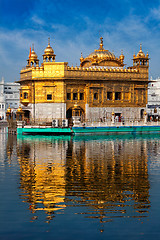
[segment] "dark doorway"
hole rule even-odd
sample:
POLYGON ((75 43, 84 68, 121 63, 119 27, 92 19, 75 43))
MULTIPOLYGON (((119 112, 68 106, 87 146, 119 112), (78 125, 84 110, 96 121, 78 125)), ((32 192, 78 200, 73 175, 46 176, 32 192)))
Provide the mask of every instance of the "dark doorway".
POLYGON ((24 120, 28 123, 30 120, 30 111, 28 110, 24 110, 24 120))
POLYGON ((143 119, 144 113, 144 108, 143 110, 142 108, 140 113, 141 119, 143 119))
POLYGON ((72 118, 72 109, 71 108, 67 110, 66 115, 67 120, 68 119, 72 118))

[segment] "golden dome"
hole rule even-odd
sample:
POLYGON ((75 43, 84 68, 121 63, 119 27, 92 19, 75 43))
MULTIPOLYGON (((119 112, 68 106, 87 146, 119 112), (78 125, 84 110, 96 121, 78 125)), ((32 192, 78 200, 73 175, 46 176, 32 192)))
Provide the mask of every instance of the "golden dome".
POLYGON ((101 40, 99 49, 97 50, 96 50, 90 54, 87 58, 93 58, 91 57, 97 58, 101 58, 99 59, 106 58, 111 58, 115 59, 116 58, 115 55, 108 50, 105 50, 103 47, 103 39, 101 36, 100 40, 101 40))
POLYGON ((149 55, 148 52, 147 52, 146 56, 148 59, 149 55))
POLYGON ((96 50, 90 54, 87 58, 97 58, 101 59, 106 58, 110 58, 115 59, 116 58, 114 54, 107 50, 96 50))
POLYGON ((80 66, 83 67, 88 67, 96 65, 101 66, 118 67, 122 67, 124 66, 123 62, 124 58, 124 55, 122 56, 118 59, 115 55, 108 50, 104 49, 103 44, 103 39, 101 36, 100 41, 100 46, 98 50, 95 50, 85 58, 81 58, 83 57, 81 55, 80 62, 81 62, 80 66))
POLYGON ((38 57, 34 50, 34 46, 33 44, 32 51, 30 56, 30 60, 37 60, 38 57))
POLYGON ((121 50, 121 56, 120 54, 119 58, 122 62, 124 59, 123 50, 121 50))
POLYGON ((145 56, 145 55, 142 50, 142 44, 140 44, 140 50, 137 55, 137 57, 142 58, 146 57, 145 56))
POLYGON ((48 45, 44 51, 44 55, 54 55, 54 51, 52 47, 50 45, 50 38, 48 38, 48 45))

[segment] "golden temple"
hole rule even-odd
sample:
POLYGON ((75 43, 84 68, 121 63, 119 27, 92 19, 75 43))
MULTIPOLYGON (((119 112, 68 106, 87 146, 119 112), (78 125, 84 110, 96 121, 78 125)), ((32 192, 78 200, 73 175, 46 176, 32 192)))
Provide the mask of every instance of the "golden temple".
POLYGON ((118 58, 108 50, 104 49, 103 43, 103 39, 101 36, 99 49, 96 50, 85 58, 81 54, 80 61, 80 66, 70 67, 67 62, 56 62, 55 59, 56 56, 53 49, 50 44, 50 38, 48 41, 48 45, 44 51, 42 64, 39 67, 39 60, 37 55, 34 50, 34 45, 30 51, 30 52, 26 67, 20 71, 21 78, 19 82, 21 86, 20 93, 20 101, 22 105, 22 108, 25 113, 25 118, 29 120, 40 121, 51 121, 54 119, 70 119, 74 116, 79 116, 82 121, 99 121, 99 119, 104 119, 111 118, 113 112, 118 116, 123 115, 124 118, 131 119, 138 119, 143 118, 143 114, 147 103, 148 73, 149 63, 149 57, 148 53, 145 55, 142 50, 142 45, 140 45, 140 50, 137 55, 133 54, 133 66, 125 68, 123 52, 118 58))

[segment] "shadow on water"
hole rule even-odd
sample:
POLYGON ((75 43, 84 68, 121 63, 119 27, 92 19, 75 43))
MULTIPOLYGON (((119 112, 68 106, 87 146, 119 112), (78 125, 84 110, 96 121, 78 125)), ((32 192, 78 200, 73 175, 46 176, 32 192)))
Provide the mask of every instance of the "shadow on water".
POLYGON ((121 135, 83 136, 8 136, 7 153, 9 158, 16 147, 20 171, 20 190, 21 188, 20 198, 28 204, 29 211, 33 214, 32 222, 40 218, 40 211, 45 213, 46 222, 50 222, 58 213, 65 214, 71 207, 74 213, 82 215, 87 219, 98 220, 102 223, 106 223, 118 218, 134 218, 141 219, 148 216, 148 212, 150 208, 149 192, 150 186, 148 175, 148 146, 153 141, 159 141, 160 134, 142 134, 144 135, 122 134, 121 135))

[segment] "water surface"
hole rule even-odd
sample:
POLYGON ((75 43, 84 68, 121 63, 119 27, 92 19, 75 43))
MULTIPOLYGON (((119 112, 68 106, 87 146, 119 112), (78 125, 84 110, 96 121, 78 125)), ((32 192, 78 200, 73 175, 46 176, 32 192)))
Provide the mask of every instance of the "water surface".
POLYGON ((14 135, 8 136, 5 128, 0 128, 0 189, 1 193, 0 204, 0 239, 4 240, 17 239, 59 239, 63 240, 68 239, 145 239, 156 239, 160 238, 160 225, 159 221, 160 211, 159 205, 160 201, 160 135, 123 135, 75 137, 67 136, 62 137, 46 136, 18 136, 14 135))

